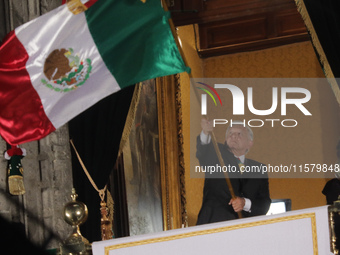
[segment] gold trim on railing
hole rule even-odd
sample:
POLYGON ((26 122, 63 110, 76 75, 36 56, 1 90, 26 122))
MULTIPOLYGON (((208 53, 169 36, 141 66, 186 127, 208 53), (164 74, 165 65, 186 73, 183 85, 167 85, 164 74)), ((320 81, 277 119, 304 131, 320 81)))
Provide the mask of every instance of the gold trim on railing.
POLYGON ((212 234, 233 230, 241 229, 250 227, 259 226, 277 223, 295 220, 310 218, 311 220, 312 235, 313 249, 313 254, 318 255, 317 231, 316 226, 316 218, 315 213, 306 213, 302 214, 282 217, 260 221, 253 222, 234 225, 211 229, 191 232, 169 236, 149 239, 143 240, 112 245, 105 247, 105 255, 109 255, 110 251, 118 249, 132 247, 140 245, 150 244, 186 238, 196 236, 212 234))

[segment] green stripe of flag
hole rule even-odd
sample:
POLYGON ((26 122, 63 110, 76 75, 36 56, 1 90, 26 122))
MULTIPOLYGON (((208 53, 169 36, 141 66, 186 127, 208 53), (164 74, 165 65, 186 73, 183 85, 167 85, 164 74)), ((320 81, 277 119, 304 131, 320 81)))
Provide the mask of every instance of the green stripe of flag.
POLYGON ((135 83, 153 78, 182 72, 186 70, 185 65, 181 57, 169 26, 168 21, 169 14, 164 11, 159 0, 148 0, 144 3, 138 0, 100 0, 85 12, 90 32, 107 67, 116 79, 121 88, 135 83))

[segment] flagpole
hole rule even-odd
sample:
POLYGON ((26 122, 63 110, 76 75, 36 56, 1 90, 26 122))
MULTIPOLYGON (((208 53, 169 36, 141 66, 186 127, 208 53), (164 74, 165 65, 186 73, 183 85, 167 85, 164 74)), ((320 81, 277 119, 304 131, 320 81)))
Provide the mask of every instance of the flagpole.
MULTIPOLYGON (((184 54, 183 50, 178 39, 178 38, 174 24, 172 19, 171 16, 170 16, 168 20, 169 22, 170 27, 174 38, 180 53, 183 59, 184 63, 187 67, 189 66, 184 54)), ((167 5, 165 1, 166 0, 161 0, 163 8, 165 12, 169 12, 167 5)), ((192 72, 188 73, 190 78, 193 78, 191 73, 192 72)))
MULTIPOLYGON (((170 17, 168 21, 174 38, 180 53, 186 66, 189 66, 184 54, 183 50, 179 42, 178 38, 172 18, 170 17)), ((215 150, 218 157, 219 162, 222 168, 224 168, 225 164, 218 146, 215 135, 213 131, 210 132, 212 142, 215 150)), ((231 194, 232 199, 235 199, 236 197, 235 193, 230 180, 229 176, 227 172, 224 172, 224 174, 230 194, 231 194)), ((169 11, 166 3, 165 0, 161 0, 163 7, 163 9, 167 12, 169 11)), ((237 212, 239 218, 243 218, 241 212, 237 212)), ((189 79, 193 78, 191 72, 187 74, 189 74, 189 79)), ((196 93, 195 93, 198 98, 197 89, 194 87, 196 93)))

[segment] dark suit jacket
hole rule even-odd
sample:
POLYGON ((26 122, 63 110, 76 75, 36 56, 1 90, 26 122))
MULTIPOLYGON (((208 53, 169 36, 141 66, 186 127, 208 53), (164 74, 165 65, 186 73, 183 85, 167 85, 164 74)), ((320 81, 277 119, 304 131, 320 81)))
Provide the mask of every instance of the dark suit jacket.
MULTIPOLYGON (((262 215, 266 214, 269 208, 271 201, 269 191, 268 177, 266 173, 265 174, 253 172, 245 172, 241 175, 239 171, 238 163, 236 158, 229 150, 227 145, 219 144, 219 146, 225 166, 233 167, 233 169, 237 169, 237 172, 228 173, 235 195, 238 196, 247 198, 251 200, 251 211, 249 212, 242 211, 243 217, 262 215)), ((238 218, 231 205, 228 205, 231 197, 227 183, 223 172, 215 173, 211 174, 207 172, 205 175, 205 181, 204 185, 202 206, 198 216, 197 225, 234 219, 238 218)), ((201 144, 200 138, 198 135, 197 142, 197 151, 196 155, 203 169, 207 166, 216 166, 219 162, 215 151, 212 144, 204 145, 201 144)), ((244 162, 246 166, 256 166, 260 168, 262 164, 256 161, 247 158, 244 162)))
MULTIPOLYGON (((322 193, 326 196, 327 204, 329 205, 333 205, 333 202, 338 200, 338 199, 340 195, 340 180, 336 178, 329 180, 324 187, 322 191, 322 193)), ((337 249, 340 249, 340 215, 338 214, 334 214, 334 218, 335 224, 334 228, 336 237, 336 245, 337 249)))

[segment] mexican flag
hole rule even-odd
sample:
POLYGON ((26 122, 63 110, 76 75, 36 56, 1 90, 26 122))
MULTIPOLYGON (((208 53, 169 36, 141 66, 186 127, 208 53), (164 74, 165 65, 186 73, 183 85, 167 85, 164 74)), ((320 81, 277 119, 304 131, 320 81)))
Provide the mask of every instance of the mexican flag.
POLYGON ((144 3, 139 0, 99 0, 86 11, 76 15, 70 12, 66 4, 17 28, 7 35, 0 48, 0 135, 10 144, 15 145, 43 138, 101 99, 126 87, 145 80, 190 70, 185 65, 180 55, 168 23, 169 13, 164 11, 159 0, 148 0, 144 3))

